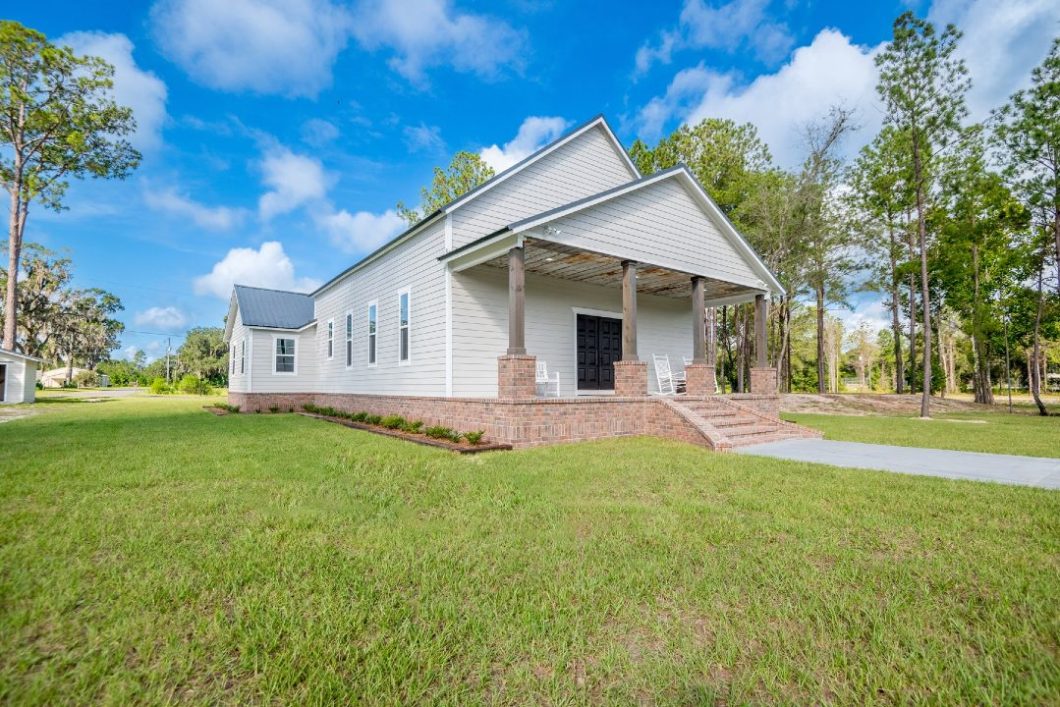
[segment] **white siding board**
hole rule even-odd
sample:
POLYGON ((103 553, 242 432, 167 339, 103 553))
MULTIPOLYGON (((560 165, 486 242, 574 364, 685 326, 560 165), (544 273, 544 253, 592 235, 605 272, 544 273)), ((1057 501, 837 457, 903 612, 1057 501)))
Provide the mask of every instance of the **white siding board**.
POLYGON ((759 286, 760 279, 751 266, 680 183, 672 179, 666 179, 639 190, 623 195, 554 221, 550 225, 559 230, 548 235, 548 239, 576 247, 601 252, 752 287, 759 286))
POLYGON ((333 360, 326 359, 326 326, 318 326, 312 346, 318 365, 318 373, 313 392, 437 396, 446 394, 446 306, 445 267, 436 259, 444 253, 445 225, 443 220, 331 286, 316 298, 315 315, 319 323, 334 318, 336 351, 333 360), (398 366, 398 291, 410 287, 410 364, 398 366), (368 366, 367 307, 372 300, 378 304, 377 365, 368 366), (345 364, 345 318, 347 310, 353 314, 353 365, 348 369, 345 364))
POLYGON ((229 391, 242 393, 251 392, 250 385, 251 385, 250 368, 251 347, 249 342, 250 330, 242 322, 241 313, 237 306, 230 341, 233 346, 232 353, 235 360, 235 372, 229 374, 229 391), (247 371, 240 373, 240 346, 245 340, 247 344, 246 359, 247 371))
POLYGON ((252 379, 252 393, 284 393, 313 392, 317 381, 318 357, 314 354, 316 347, 316 327, 312 326, 300 332, 254 329, 250 330, 251 342, 248 346, 248 362, 252 379), (296 340, 295 359, 295 374, 275 374, 275 337, 292 338, 296 340))
POLYGON ((13 356, 9 357, 0 354, 0 365, 6 365, 6 386, 5 397, 2 404, 16 404, 34 401, 36 392, 36 362, 13 356))
MULTIPOLYGON (((480 266, 452 275, 454 324, 453 343, 453 395, 457 397, 492 397, 497 395, 497 358, 507 350, 507 273, 501 269, 480 266)), ((563 396, 575 394, 576 379, 575 308, 622 313, 621 290, 529 274, 526 279, 526 352, 547 362, 550 373, 559 371, 563 396)), ((668 354, 673 368, 680 370, 683 357, 691 355, 693 337, 690 301, 639 294, 638 299, 638 354, 648 365, 649 388, 654 391, 657 387, 651 360, 651 354, 668 354)))
POLYGON ((458 247, 516 221, 629 182, 635 177, 602 128, 595 127, 509 178, 503 183, 460 206, 452 214, 452 247, 458 247))

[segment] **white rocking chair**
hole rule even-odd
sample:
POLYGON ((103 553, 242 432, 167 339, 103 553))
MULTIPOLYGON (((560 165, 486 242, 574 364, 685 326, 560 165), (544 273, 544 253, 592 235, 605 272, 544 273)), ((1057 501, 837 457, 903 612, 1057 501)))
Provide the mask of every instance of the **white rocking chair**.
POLYGON ((671 371, 668 355, 661 355, 653 354, 653 360, 660 393, 664 395, 674 395, 685 392, 686 382, 686 378, 684 372, 677 374, 671 371))
POLYGON ((536 384, 541 393, 544 397, 549 397, 550 388, 554 389, 554 396, 558 398, 561 394, 560 375, 558 371, 553 373, 550 377, 547 368, 547 362, 538 360, 536 363, 536 384))

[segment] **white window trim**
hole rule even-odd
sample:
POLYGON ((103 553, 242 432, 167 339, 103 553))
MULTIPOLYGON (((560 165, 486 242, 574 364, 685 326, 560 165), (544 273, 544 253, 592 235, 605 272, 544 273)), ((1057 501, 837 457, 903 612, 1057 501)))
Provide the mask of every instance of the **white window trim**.
POLYGON ((240 363, 238 373, 238 375, 245 375, 247 372, 246 364, 247 360, 246 355, 246 349, 247 339, 244 337, 240 342, 240 363))
POLYGON ((273 362, 272 375, 277 376, 296 376, 298 372, 298 337, 294 335, 272 335, 272 343, 271 354, 273 362), (289 372, 281 372, 276 370, 276 359, 277 355, 276 348, 276 342, 282 339, 290 340, 294 343, 293 358, 293 371, 289 372))
POLYGON ((367 303, 365 308, 366 316, 366 325, 367 335, 365 354, 366 352, 367 367, 374 368, 378 366, 379 356, 379 340, 380 324, 378 300, 372 300, 367 303), (369 356, 370 348, 368 343, 373 335, 375 338, 375 355, 373 362, 369 356), (373 307, 375 308, 375 318, 376 330, 374 335, 370 333, 371 316, 370 314, 373 307))
POLYGON ((398 290, 397 297, 397 354, 399 366, 407 366, 411 365, 412 359, 411 355, 412 329, 411 325, 412 321, 411 292, 411 287, 405 287, 398 290), (408 333, 407 339, 408 341, 407 358, 401 360, 401 300, 402 296, 407 296, 408 300, 408 322, 405 326, 408 333))
POLYGON ((355 326, 355 321, 352 310, 346 310, 343 321, 345 334, 343 341, 344 348, 343 353, 346 370, 353 368, 354 359, 353 350, 353 345, 355 326), (346 327, 347 322, 350 324, 346 327))
POLYGON ((335 341, 334 330, 334 319, 330 319, 327 321, 326 336, 326 345, 329 352, 327 356, 327 360, 332 360, 334 357, 334 345, 335 341))

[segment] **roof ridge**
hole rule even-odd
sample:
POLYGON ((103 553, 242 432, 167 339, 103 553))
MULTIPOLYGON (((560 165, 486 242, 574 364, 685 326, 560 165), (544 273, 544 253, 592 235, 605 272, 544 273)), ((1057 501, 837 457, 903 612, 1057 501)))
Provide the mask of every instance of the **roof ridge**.
POLYGON ((233 285, 234 288, 249 289, 287 294, 298 295, 300 296, 311 297, 313 293, 300 292, 289 290, 283 290, 275 288, 268 288, 257 286, 246 285, 235 283, 233 285))

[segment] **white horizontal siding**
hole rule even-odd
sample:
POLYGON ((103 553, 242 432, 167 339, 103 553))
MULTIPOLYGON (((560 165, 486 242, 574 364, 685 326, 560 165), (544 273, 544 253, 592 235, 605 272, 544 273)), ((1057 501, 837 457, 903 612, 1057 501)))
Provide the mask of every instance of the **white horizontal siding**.
POLYGON ((36 390, 36 362, 14 357, 7 357, 0 355, 0 365, 6 365, 6 379, 4 404, 15 404, 34 401, 36 390))
POLYGON ((669 178, 586 209, 550 223, 556 228, 547 238, 573 246, 747 286, 757 287, 760 279, 743 256, 735 248, 677 179, 669 178))
MULTIPOLYGON (((507 273, 501 269, 480 266, 452 275, 453 315, 453 394, 457 397, 495 396, 497 392, 497 358, 506 352, 508 342, 507 273)), ((526 352, 547 362, 550 373, 559 371, 563 396, 574 395, 576 382, 575 308, 622 314, 621 290, 529 274, 526 278, 526 352)), ((649 366, 649 385, 652 391, 657 389, 651 358, 652 354, 668 354, 673 368, 680 370, 683 356, 691 356, 693 337, 690 301, 639 294, 638 299, 638 354, 649 366)))
POLYGON ((626 183, 636 178, 603 129, 599 126, 589 130, 483 194, 472 199, 453 212, 453 247, 458 247, 511 223, 626 183))
POLYGON ((445 267, 436 259, 444 253, 444 223, 440 222, 371 263, 349 275, 319 295, 315 301, 316 329, 311 353, 318 363, 318 376, 313 392, 436 396, 445 394, 445 346, 446 340, 445 267), (410 364, 398 365, 398 292, 406 288, 410 289, 410 364), (375 300, 378 305, 377 365, 368 366, 368 303, 375 300), (345 364, 345 319, 347 310, 353 314, 353 365, 348 369, 345 364), (331 318, 335 323, 335 350, 332 360, 327 360, 327 322, 331 318))
POLYGON ((318 361, 314 354, 315 348, 316 327, 311 327, 301 332, 284 332, 255 329, 250 330, 250 343, 248 349, 251 383, 250 393, 283 393, 312 392, 316 384, 318 373, 318 361), (295 361, 295 374, 275 373, 275 337, 291 338, 296 340, 295 361))
MULTIPOLYGON (((241 314, 237 306, 235 322, 233 324, 230 340, 232 347, 229 351, 235 362, 235 373, 230 372, 228 386, 230 391, 237 392, 250 392, 251 377, 249 367, 251 362, 250 358, 252 354, 249 336, 250 331, 242 322, 241 314), (248 369, 241 373, 240 368, 240 353, 243 342, 247 343, 246 358, 246 364, 248 369)), ((229 370, 232 371, 231 364, 229 370)))

